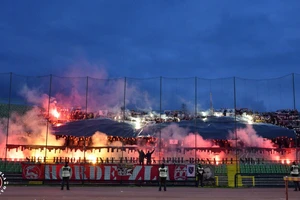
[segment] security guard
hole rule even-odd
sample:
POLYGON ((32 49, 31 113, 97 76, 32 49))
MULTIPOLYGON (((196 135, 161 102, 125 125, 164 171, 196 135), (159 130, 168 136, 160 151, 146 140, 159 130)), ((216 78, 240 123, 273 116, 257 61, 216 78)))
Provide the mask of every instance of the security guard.
POLYGON ((67 190, 71 190, 69 188, 69 179, 71 175, 71 168, 72 167, 68 166, 68 162, 66 162, 64 166, 62 168, 62 179, 61 190, 65 189, 64 188, 65 183, 67 187, 67 190))
POLYGON ((199 183, 200 184, 202 188, 203 186, 203 179, 204 169, 201 164, 198 164, 198 165, 196 169, 196 177, 197 175, 196 179, 197 177, 196 183, 196 187, 199 187, 199 183))
POLYGON ((159 187, 159 191, 161 191, 162 184, 164 187, 164 191, 166 191, 166 180, 168 173, 168 169, 165 167, 164 162, 159 169, 159 176, 160 180, 159 187))
MULTIPOLYGON (((290 169, 291 173, 290 171, 291 176, 296 177, 300 176, 299 175, 299 166, 295 164, 297 163, 295 162, 294 161, 290 169)), ((299 183, 298 181, 294 181, 295 190, 293 191, 297 191, 298 188, 300 192, 300 188, 299 183)))

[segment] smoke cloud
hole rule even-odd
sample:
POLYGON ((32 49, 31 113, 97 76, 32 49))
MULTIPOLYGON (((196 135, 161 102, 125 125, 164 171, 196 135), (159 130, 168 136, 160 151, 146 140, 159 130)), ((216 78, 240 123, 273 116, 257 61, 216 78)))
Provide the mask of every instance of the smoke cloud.
POLYGON ((92 137, 92 143, 93 141, 92 145, 93 147, 106 146, 108 145, 107 140, 107 135, 104 133, 97 131, 92 137))
MULTIPOLYGON (((179 126, 178 124, 174 123, 173 123, 168 126, 162 129, 161 132, 161 137, 166 140, 175 140, 182 141, 184 147, 196 147, 194 146, 201 147, 209 147, 213 146, 212 142, 210 140, 206 140, 198 133, 190 133, 188 129, 180 127, 179 126)), ((159 132, 154 135, 159 136, 159 132)))
POLYGON ((51 87, 51 94, 46 94, 38 89, 38 85, 36 88, 30 88, 25 84, 19 93, 25 97, 26 101, 33 104, 41 107, 47 112, 49 105, 51 109, 55 109, 57 106, 70 109, 74 107, 79 107, 90 112, 97 112, 100 110, 108 110, 114 113, 119 113, 124 105, 129 109, 152 110, 155 101, 147 90, 143 90, 139 89, 139 81, 127 81, 123 78, 113 78, 109 79, 106 71, 102 68, 85 61, 81 61, 81 67, 69 68, 67 71, 66 77, 62 77, 52 76, 51 87), (85 77, 82 75, 92 75, 85 77), (50 106, 49 104, 49 98, 50 99, 50 106), (125 96, 125 102, 124 99, 124 94, 125 96))
MULTIPOLYGON (((53 145, 54 146, 60 146, 64 145, 65 140, 57 140, 55 136, 51 134, 50 128, 49 126, 47 130, 47 123, 45 119, 41 117, 41 112, 38 107, 34 107, 34 108, 26 112, 25 114, 21 115, 17 113, 12 113, 9 120, 8 137, 8 145, 40 145, 45 146, 46 144, 49 146, 53 145)), ((0 128, 1 132, 0 136, 1 142, 0 146, 2 151, 1 152, 1 156, 4 157, 2 154, 5 154, 6 135, 5 132, 7 129, 7 119, 2 118, 1 121, 0 128)), ((8 157, 19 158, 29 157, 33 154, 29 150, 19 151, 15 152, 15 150, 11 151, 8 151, 8 157)))
MULTIPOLYGON (((270 148, 274 148, 274 145, 272 141, 268 139, 266 139, 258 135, 251 124, 247 124, 246 128, 239 128, 236 130, 237 132, 238 147, 251 147, 270 148)), ((228 137, 228 139, 233 140, 235 140, 236 137, 234 132, 230 131, 228 137)), ((236 145, 233 141, 232 146, 236 146, 236 145)))
MULTIPOLYGON (((15 113, 11 114, 8 133, 9 135, 8 144, 39 145, 46 145, 46 136, 48 146, 60 146, 64 145, 64 140, 57 140, 55 136, 51 134, 51 127, 47 127, 47 122, 41 115, 42 112, 50 113, 58 107, 63 108, 81 107, 89 112, 96 112, 99 110, 107 110, 114 113, 118 113, 124 105, 124 91, 126 108, 133 108, 146 111, 152 111, 159 100, 155 100, 155 96, 149 93, 153 88, 150 83, 147 87, 151 87, 151 89, 141 89, 143 84, 133 80, 126 80, 122 78, 108 79, 108 75, 102 66, 100 67, 84 60, 68 69, 65 77, 59 77, 53 76, 52 81, 51 94, 46 94, 37 88, 30 88, 25 84, 19 93, 26 98, 26 102, 36 105, 33 109, 22 115, 15 113)), ((168 149, 163 149, 163 156, 168 157, 195 156, 195 154, 202 159, 214 158, 217 162, 222 158, 231 156, 229 153, 225 154, 224 152, 214 153, 209 150, 184 152, 178 151, 178 147, 216 147, 211 140, 206 140, 198 133, 191 133, 189 129, 179 127, 177 123, 173 123, 162 129, 160 133, 153 134, 157 137, 161 133, 162 140, 167 143, 168 149)), ((237 129, 238 147, 248 147, 273 148, 274 144, 270 141, 258 135, 250 124, 245 128, 237 129)), ((88 159, 94 160, 98 157, 108 156, 109 157, 128 156, 132 157, 137 156, 137 152, 107 152, 109 150, 89 151, 85 154, 76 150, 68 150, 71 152, 47 152, 47 156, 63 156, 80 157, 87 156, 88 159)), ((118 140, 108 144, 106 133, 96 132, 92 137, 93 147, 108 146, 121 147, 122 143, 118 140)), ((42 149, 38 150, 16 150, 8 151, 8 157, 13 158, 21 158, 33 156, 37 157, 45 155, 45 150, 42 149)), ((7 119, 3 118, 0 122, 0 157, 5 157, 5 149, 7 126, 7 119)), ((188 110, 194 110, 192 101, 187 101, 178 95, 178 102, 186 104, 188 110)), ((228 140, 235 140, 235 134, 229 131, 228 140)), ((154 159, 158 159, 158 151, 153 154, 154 159)), ((142 146, 139 148, 149 149, 153 147, 142 146)), ((235 142, 230 145, 234 146, 235 142)), ((196 106, 200 107, 200 103, 196 106)), ((50 118, 55 116, 50 115, 50 118)))

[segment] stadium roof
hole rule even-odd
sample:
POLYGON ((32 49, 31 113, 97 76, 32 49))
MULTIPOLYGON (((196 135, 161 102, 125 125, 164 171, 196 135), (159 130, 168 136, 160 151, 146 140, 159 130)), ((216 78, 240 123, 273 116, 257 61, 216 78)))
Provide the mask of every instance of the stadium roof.
MULTIPOLYGON (((92 136, 95 132, 99 131, 111 136, 132 137, 136 137, 141 130, 135 130, 134 125, 129 123, 123 122, 119 122, 109 119, 91 119, 89 120, 85 120, 70 122, 58 127, 53 127, 53 133, 57 135, 71 135, 80 137, 81 136, 92 136)), ((198 132, 205 139, 228 139, 229 131, 234 132, 235 128, 235 124, 234 120, 230 119, 221 118, 215 119, 208 119, 205 121, 201 120, 193 121, 183 121, 176 123, 178 127, 186 129, 187 133, 194 132, 198 132)), ((260 123, 261 124, 252 124, 253 129, 258 133, 256 134, 265 138, 273 138, 285 136, 290 137, 295 137, 294 131, 288 129, 273 125, 260 123)), ((164 123, 158 124, 151 125, 143 129, 142 135, 149 135, 151 136, 159 132, 170 125, 172 123, 164 123)), ((236 124, 237 129, 241 128, 245 128, 247 124, 241 121, 237 121, 236 124)))
POLYGON ((53 127, 54 134, 57 135, 67 135, 78 136, 78 137, 82 136, 86 136, 86 137, 94 135, 97 131, 99 131, 111 136, 133 137, 134 137, 135 133, 133 126, 127 123, 122 122, 118 122, 110 119, 91 119, 87 120, 84 120, 69 122, 63 125, 57 127, 53 127))

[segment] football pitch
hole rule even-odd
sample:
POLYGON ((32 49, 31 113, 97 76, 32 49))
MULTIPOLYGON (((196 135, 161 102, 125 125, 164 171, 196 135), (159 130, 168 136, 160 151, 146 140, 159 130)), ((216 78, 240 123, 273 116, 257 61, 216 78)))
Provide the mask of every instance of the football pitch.
MULTIPOLYGON (((166 191, 158 191, 158 187, 132 187, 116 186, 86 187, 71 186, 70 190, 60 190, 60 186, 10 186, 8 185, 4 192, 0 195, 0 199, 11 200, 84 200, 140 200, 153 200, 157 199, 170 200, 182 200, 206 199, 213 200, 257 200, 261 199, 266 200, 268 199, 273 200, 285 200, 285 188, 237 188, 239 189, 231 188, 205 188, 183 187, 168 187, 166 191)), ((293 188, 289 188, 289 200, 300 199, 300 191, 293 191, 293 188)))

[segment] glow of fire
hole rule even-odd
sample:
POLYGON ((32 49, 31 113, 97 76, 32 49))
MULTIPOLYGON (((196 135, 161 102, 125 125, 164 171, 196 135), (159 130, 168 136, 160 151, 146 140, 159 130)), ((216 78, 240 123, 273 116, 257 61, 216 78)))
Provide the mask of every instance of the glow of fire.
POLYGON ((92 155, 90 155, 89 154, 88 159, 91 163, 96 164, 97 163, 97 159, 96 156, 92 155))
POLYGON ((56 118, 58 119, 60 117, 60 113, 58 112, 56 108, 55 108, 51 110, 51 114, 56 118))
MULTIPOLYGON (((47 155, 47 159, 50 159, 54 157, 69 157, 76 158, 76 161, 85 156, 87 157, 88 161, 92 163, 97 163, 97 158, 104 157, 118 157, 116 153, 110 153, 102 151, 94 151, 90 154, 86 156, 84 152, 74 150, 67 152, 63 150, 58 150, 56 151, 52 150, 48 150, 44 149, 34 150, 24 149, 26 150, 17 149, 15 152, 14 150, 8 151, 7 157, 9 158, 21 160, 27 157, 32 158, 32 157, 38 160, 38 157, 41 163, 45 155, 47 155)), ((201 157, 205 157, 211 159, 215 158, 216 164, 220 164, 220 160, 225 159, 223 158, 228 158, 233 155, 226 154, 219 155, 215 155, 210 152, 202 152, 197 156, 201 157)), ((33 137, 29 139, 33 145, 43 145, 46 143, 44 138, 38 136, 43 135, 48 130, 44 127, 41 127, 40 133, 34 133, 39 137, 33 137)), ((48 142, 49 145, 62 146, 64 143, 64 139, 59 140, 58 141, 54 135, 49 135, 48 142)), ((274 155, 280 164, 281 161, 284 164, 290 164, 293 159, 290 155, 287 159, 287 155, 281 156, 274 155)), ((132 118, 132 122, 134 122, 136 129, 142 128, 144 120, 143 118, 132 118)), ((55 109, 51 110, 52 115, 57 118, 60 117, 60 113, 55 109)), ((136 153, 129 152, 124 155, 125 156, 131 157, 136 156, 136 153)), ((153 156, 154 159, 158 159, 156 153, 153 156)), ((252 116, 245 116, 252 121, 252 116)), ((173 152, 169 154, 171 154, 175 156, 178 155, 173 152)), ((192 142, 192 146, 195 144, 192 142)), ((166 153, 165 156, 169 156, 166 153)), ((187 154, 182 156, 188 156, 187 154)), ((102 139, 98 141, 102 141, 102 139)), ((193 155, 195 154, 190 154, 193 155)), ((272 157, 274 156, 269 156, 272 157)))
POLYGON ((216 113, 215 111, 214 116, 218 117, 222 117, 223 115, 223 113, 217 112, 216 113))
POLYGON ((245 115, 244 117, 246 118, 248 124, 253 124, 253 116, 249 115, 245 115))
POLYGON ((134 122, 135 128, 135 129, 139 129, 143 126, 141 126, 141 121, 143 121, 139 118, 135 118, 135 124, 134 122))
POLYGON ((218 154, 215 158, 216 162, 216 165, 218 165, 220 160, 219 156, 218 154))
POLYGON ((203 111, 202 110, 201 115, 204 117, 208 116, 208 112, 207 111, 203 111))
POLYGON ((117 116, 115 116, 114 119, 115 120, 119 122, 121 121, 121 116, 119 115, 117 116))

